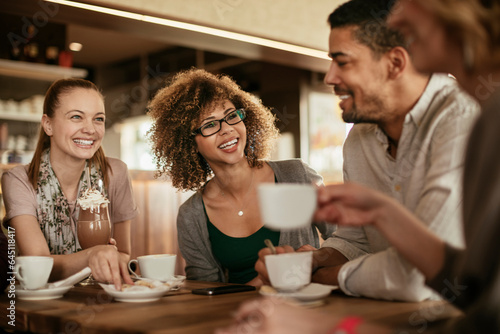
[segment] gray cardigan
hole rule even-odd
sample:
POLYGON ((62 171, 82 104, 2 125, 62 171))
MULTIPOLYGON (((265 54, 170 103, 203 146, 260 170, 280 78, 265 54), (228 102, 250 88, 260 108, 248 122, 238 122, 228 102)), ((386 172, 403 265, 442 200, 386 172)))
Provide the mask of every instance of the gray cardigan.
MULTIPOLYGON (((177 219, 178 241, 181 253, 186 262, 186 270, 187 279, 196 280, 226 282, 224 270, 220 264, 213 256, 202 199, 201 189, 181 205, 177 219)), ((268 161, 269 166, 273 169, 277 183, 318 183, 322 181, 322 177, 299 159, 294 159, 283 161, 268 161)), ((299 230, 281 231, 279 245, 289 245, 295 248, 308 244, 318 248, 319 244, 318 229, 324 240, 331 236, 335 230, 336 226, 324 223, 314 223, 310 226, 299 230)))

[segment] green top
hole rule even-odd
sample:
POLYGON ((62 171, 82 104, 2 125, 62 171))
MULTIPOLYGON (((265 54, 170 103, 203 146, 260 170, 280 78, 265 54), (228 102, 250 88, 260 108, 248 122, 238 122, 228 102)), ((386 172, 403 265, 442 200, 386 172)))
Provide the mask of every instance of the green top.
POLYGON ((254 268, 255 264, 258 259, 258 253, 262 248, 266 247, 264 243, 264 239, 270 239, 274 245, 279 245, 280 232, 263 227, 253 234, 247 237, 238 238, 229 236, 220 231, 209 219, 203 204, 207 222, 209 237, 213 254, 228 274, 228 282, 244 284, 256 277, 257 273, 254 268))

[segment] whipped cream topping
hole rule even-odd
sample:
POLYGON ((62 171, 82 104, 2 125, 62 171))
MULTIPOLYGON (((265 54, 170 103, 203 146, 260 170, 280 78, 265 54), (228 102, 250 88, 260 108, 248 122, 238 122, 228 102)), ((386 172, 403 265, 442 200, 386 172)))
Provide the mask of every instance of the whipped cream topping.
POLYGON ((81 197, 77 199, 77 201, 80 207, 85 210, 89 208, 92 208, 100 206, 102 204, 109 203, 111 202, 98 191, 94 189, 92 190, 87 189, 81 196, 81 197))

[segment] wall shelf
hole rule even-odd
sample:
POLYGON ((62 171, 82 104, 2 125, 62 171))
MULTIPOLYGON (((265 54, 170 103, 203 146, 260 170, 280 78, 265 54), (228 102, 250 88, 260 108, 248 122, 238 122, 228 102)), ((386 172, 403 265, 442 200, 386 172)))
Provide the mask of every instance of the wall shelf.
POLYGON ((87 76, 88 71, 85 69, 61 67, 56 65, 51 65, 36 63, 31 63, 19 61, 15 61, 4 59, 0 59, 0 75, 6 76, 48 81, 54 81, 58 79, 74 77, 83 78, 87 76))
POLYGON ((4 120, 19 121, 29 122, 40 123, 42 115, 40 114, 32 114, 10 113, 0 112, 0 120, 4 120))

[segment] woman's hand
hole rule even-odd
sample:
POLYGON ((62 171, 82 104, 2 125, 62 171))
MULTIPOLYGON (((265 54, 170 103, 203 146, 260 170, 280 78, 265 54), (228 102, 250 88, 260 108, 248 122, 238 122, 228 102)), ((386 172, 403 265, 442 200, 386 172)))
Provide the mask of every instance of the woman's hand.
POLYGON ((318 250, 318 249, 309 244, 305 244, 307 245, 304 245, 298 248, 298 249, 295 251, 300 252, 314 251, 318 250))
POLYGON ((311 333, 318 334, 325 333, 334 326, 337 321, 336 317, 332 315, 309 310, 292 305, 282 298, 263 298, 244 303, 241 305, 235 316, 233 324, 226 328, 217 330, 216 334, 244 333, 275 334, 306 334, 311 333))
MULTIPOLYGON (((270 285, 270 282, 267 270, 265 263, 265 256, 272 254, 270 249, 266 247, 266 248, 261 249, 258 254, 259 255, 259 259, 257 261, 255 265, 255 270, 256 270, 258 274, 258 278, 261 280, 263 285, 270 285)), ((277 254, 294 252, 294 249, 290 246, 279 246, 275 247, 277 254)))
MULTIPOLYGON (((330 313, 322 312, 312 309, 305 309, 297 305, 292 304, 285 299, 268 297, 250 301, 242 304, 236 314, 233 323, 229 327, 216 330, 214 334, 236 334, 240 333, 255 334, 320 334, 333 333, 335 326, 338 326, 342 319, 330 313)), ((362 321, 356 329, 356 333, 371 334, 384 334, 393 333, 395 329, 390 329, 362 321)), ((347 330, 339 327, 336 332, 347 332, 347 330)))
POLYGON ((122 277, 126 284, 133 284, 128 271, 128 264, 127 262, 128 256, 123 256, 117 249, 115 239, 110 239, 110 245, 105 245, 95 246, 89 249, 89 257, 88 264, 92 271, 92 274, 95 279, 102 282, 113 282, 117 290, 121 290, 122 282, 122 277))

